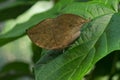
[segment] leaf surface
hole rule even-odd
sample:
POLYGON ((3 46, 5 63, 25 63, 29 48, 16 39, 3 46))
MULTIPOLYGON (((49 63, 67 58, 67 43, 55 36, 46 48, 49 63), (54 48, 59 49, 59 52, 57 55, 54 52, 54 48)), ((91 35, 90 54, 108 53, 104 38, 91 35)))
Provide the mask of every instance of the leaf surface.
MULTIPOLYGON (((81 80, 83 77, 91 68, 95 63, 96 62, 100 59, 108 54, 113 51, 116 50, 120 49, 120 38, 119 33, 120 35, 120 29, 117 28, 120 28, 119 23, 115 22, 118 21, 120 21, 120 14, 108 14, 110 15, 105 15, 101 17, 95 19, 89 23, 85 29, 84 28, 79 39, 75 42, 78 45, 76 46, 72 46, 74 47, 70 48, 62 54, 56 57, 56 58, 45 64, 42 64, 40 63, 36 65, 35 70, 36 80, 72 80, 81 80)), ((85 27, 84 25, 83 27, 85 27)))

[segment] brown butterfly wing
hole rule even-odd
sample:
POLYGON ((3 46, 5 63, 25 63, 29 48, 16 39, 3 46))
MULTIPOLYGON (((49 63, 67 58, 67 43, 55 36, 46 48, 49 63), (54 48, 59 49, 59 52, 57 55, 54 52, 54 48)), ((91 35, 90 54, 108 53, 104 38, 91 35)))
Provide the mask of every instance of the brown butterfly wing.
POLYGON ((65 14, 63 15, 56 17, 58 18, 52 19, 47 19, 39 23, 39 24, 32 28, 27 31, 28 34, 30 38, 33 42, 34 43, 40 47, 48 49, 62 49, 66 47, 76 39, 80 34, 80 29, 83 23, 87 22, 86 20, 76 15, 70 14, 65 14))
POLYGON ((53 26, 53 22, 52 19, 47 19, 43 21, 39 23, 39 24, 32 28, 27 31, 28 34, 33 43, 34 43, 40 47, 48 49, 53 48, 51 47, 55 45, 55 41, 53 35, 52 29, 54 25, 53 26))

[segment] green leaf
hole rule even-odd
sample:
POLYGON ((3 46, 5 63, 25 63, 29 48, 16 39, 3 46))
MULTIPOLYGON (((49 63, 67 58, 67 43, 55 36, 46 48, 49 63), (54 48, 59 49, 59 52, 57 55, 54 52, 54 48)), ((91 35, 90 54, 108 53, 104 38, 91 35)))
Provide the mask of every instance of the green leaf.
POLYGON ((117 13, 113 15, 109 23, 104 32, 100 37, 95 46, 96 50, 96 54, 95 57, 94 62, 98 62, 97 61, 105 56, 111 52, 115 50, 119 50, 120 48, 120 34, 119 36, 120 32, 120 25, 119 27, 120 23, 120 14, 118 13, 117 13))
POLYGON ((118 0, 93 0, 99 3, 102 3, 109 7, 115 11, 118 12, 118 6, 120 1, 118 0))
POLYGON ((85 17, 89 19, 93 19, 94 18, 102 15, 111 13, 115 13, 115 11, 111 8, 110 8, 107 6, 105 4, 92 1, 87 2, 86 3, 84 2, 82 3, 78 2, 80 3, 76 2, 72 3, 66 7, 62 10, 61 9, 61 13, 70 13, 79 15, 85 17))
POLYGON ((83 77, 93 65, 97 61, 108 54, 109 53, 114 50, 120 49, 120 38, 119 33, 120 35, 119 23, 115 22, 116 21, 120 22, 120 14, 110 14, 108 15, 102 16, 90 22, 86 28, 82 31, 81 36, 77 41, 78 44, 79 42, 79 45, 69 49, 63 54, 60 55, 53 60, 46 64, 40 64, 40 63, 36 65, 35 70, 36 80, 71 80, 81 80, 83 77), (101 37, 105 34, 110 34, 106 36, 104 36, 107 41, 101 41, 105 39, 101 37), (114 21, 111 25, 110 20, 112 20, 113 21, 114 18, 114 21), (103 43, 99 43, 100 41, 105 42, 103 43), (115 25, 117 26, 112 26, 115 25), (102 45, 104 46, 99 46, 102 45), (97 45, 98 44, 100 45, 97 45), (105 45, 106 44, 108 45, 105 45), (108 48, 105 48, 106 47, 108 48))

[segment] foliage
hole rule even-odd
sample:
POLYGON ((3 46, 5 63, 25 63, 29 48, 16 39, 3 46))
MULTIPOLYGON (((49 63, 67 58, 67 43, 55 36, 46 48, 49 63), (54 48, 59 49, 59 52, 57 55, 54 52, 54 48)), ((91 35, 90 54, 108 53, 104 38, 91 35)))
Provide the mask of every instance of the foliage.
MULTIPOLYGON (((86 2, 81 2, 77 0, 59 0, 54 6, 54 7, 47 11, 40 13, 32 15, 32 16, 28 21, 21 23, 17 24, 11 29, 7 32, 4 33, 0 35, 0 46, 2 46, 23 36, 26 35, 26 30, 31 27, 43 20, 49 18, 53 18, 61 14, 69 13, 78 15, 90 20, 90 22, 82 26, 81 34, 79 38, 67 49, 63 51, 46 50, 33 46, 34 52, 34 53, 38 53, 38 55, 42 54, 41 55, 40 59, 38 60, 34 67, 34 70, 35 80, 82 80, 84 75, 86 79, 91 80, 104 80, 103 77, 110 74, 106 80, 109 79, 109 80, 113 78, 117 75, 120 74, 119 71, 120 67, 116 68, 115 63, 119 62, 119 59, 120 55, 117 53, 120 53, 120 35, 119 37, 120 31, 120 16, 118 4, 119 4, 119 0, 93 0, 86 2), (104 72, 103 68, 101 69, 102 65, 105 64, 104 62, 109 60, 112 58, 108 58, 108 60, 102 61, 100 62, 101 59, 110 53, 114 56, 112 61, 117 58, 113 64, 107 63, 109 65, 105 65, 108 67, 104 67, 105 69, 109 68, 110 71, 104 72), (95 69, 90 73, 87 76, 85 76, 89 71, 94 68, 95 64, 95 63, 97 63, 95 69), (116 70, 111 70, 114 68, 116 70), (92 76, 95 74, 97 76, 92 76), (103 71, 98 70, 100 69, 103 71), (98 72, 98 74, 95 73, 98 72), (97 65, 100 64, 99 66, 97 65)), ((4 19, 9 19, 9 17, 8 17, 4 19)), ((120 75, 116 77, 120 78, 120 75)), ((6 8, 6 12, 8 11, 6 8)), ((3 19, 2 19, 0 20, 5 20, 3 19)), ((33 61, 36 62, 36 61, 37 60, 33 61)))

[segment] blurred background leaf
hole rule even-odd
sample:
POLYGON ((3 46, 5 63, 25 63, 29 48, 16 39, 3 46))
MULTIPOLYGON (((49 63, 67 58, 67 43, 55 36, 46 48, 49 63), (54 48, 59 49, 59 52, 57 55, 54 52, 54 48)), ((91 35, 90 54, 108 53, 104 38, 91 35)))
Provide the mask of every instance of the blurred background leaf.
POLYGON ((28 63, 20 62, 16 62, 18 61, 10 63, 9 63, 4 66, 3 67, 1 71, 0 72, 0 79, 3 80, 18 80, 20 78, 25 77, 29 79, 29 80, 33 80, 34 77, 33 76, 31 72, 30 67, 28 63), (6 76, 7 76, 7 77, 6 78, 6 76))
POLYGON ((120 78, 120 74, 119 76, 120 72, 120 50, 116 50, 118 51, 114 51, 110 53, 110 54, 99 61, 98 61, 92 71, 86 76, 87 80, 119 80, 120 78))
POLYGON ((5 0, 1 2, 0 5, 1 6, 0 9, 0 14, 1 18, 0 16, 0 21, 3 21, 9 19, 15 18, 24 12, 32 6, 36 1, 31 0, 27 1, 29 0, 5 0), (8 15, 8 13, 9 13, 9 14, 8 15))

